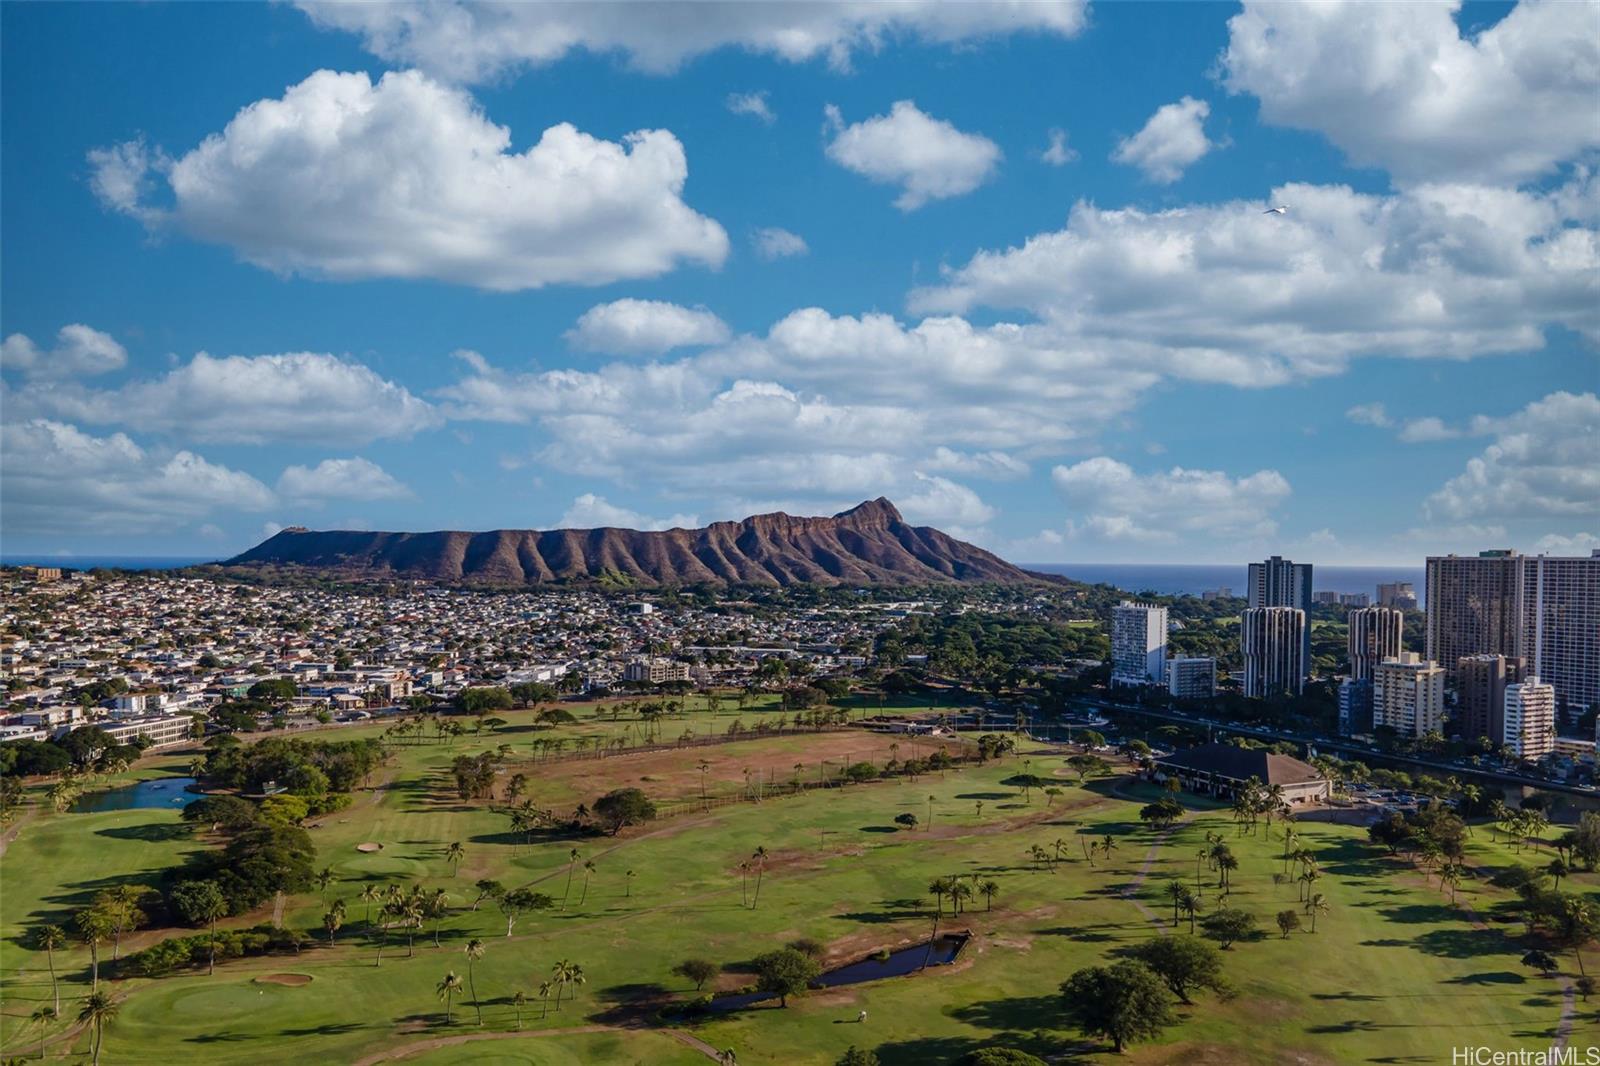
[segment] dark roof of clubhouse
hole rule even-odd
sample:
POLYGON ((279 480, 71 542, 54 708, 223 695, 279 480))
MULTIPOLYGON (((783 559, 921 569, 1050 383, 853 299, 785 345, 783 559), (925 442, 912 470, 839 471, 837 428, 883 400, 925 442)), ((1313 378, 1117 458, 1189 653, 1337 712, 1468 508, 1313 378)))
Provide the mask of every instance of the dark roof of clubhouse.
POLYGON ((1155 762, 1161 766, 1206 773, 1222 778, 1243 782, 1254 776, 1267 785, 1290 785, 1323 781, 1324 777, 1316 768, 1299 759, 1258 749, 1242 748, 1232 744, 1213 743, 1175 752, 1155 762))

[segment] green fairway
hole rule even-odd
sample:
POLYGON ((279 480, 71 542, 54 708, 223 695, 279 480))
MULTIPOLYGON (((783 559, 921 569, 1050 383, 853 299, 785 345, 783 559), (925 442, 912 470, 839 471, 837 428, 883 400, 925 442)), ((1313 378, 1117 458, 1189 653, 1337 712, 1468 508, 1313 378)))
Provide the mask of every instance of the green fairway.
MULTIPOLYGON (((968 929, 974 937, 955 965, 718 1016, 689 1030, 708 1046, 735 1049, 740 1063, 832 1063, 850 1045, 875 1048, 886 1065, 943 1062, 993 1042, 1053 1055, 1082 1041, 1062 1018, 1057 987, 1069 974, 1154 935, 1171 916, 1167 881, 1196 879, 1196 854, 1208 830, 1225 835, 1240 861, 1229 903, 1255 913, 1264 937, 1223 952, 1233 998, 1203 995, 1157 1043, 1132 1047, 1127 1062, 1437 1061, 1460 1039, 1502 1047, 1547 1047, 1563 1015, 1563 983, 1521 966, 1520 924, 1473 926, 1506 893, 1475 879, 1462 884, 1457 908, 1416 870, 1367 844, 1364 830, 1311 821, 1296 828, 1318 857, 1331 909, 1311 932, 1278 937, 1272 914, 1296 906, 1297 884, 1273 882, 1283 868, 1281 830, 1239 835, 1229 814, 1207 803, 1163 837, 1136 818, 1154 790, 1121 777, 1078 782, 1057 756, 1040 752, 964 769, 691 811, 611 836, 522 843, 487 803, 459 801, 445 773, 451 758, 498 743, 488 736, 397 748, 385 782, 309 830, 349 916, 331 949, 321 933, 322 892, 289 900, 284 921, 319 938, 300 953, 221 962, 214 977, 197 971, 112 982, 122 1008, 107 1033, 104 1063, 165 1063, 185 1053, 207 1063, 354 1062, 434 1041, 513 1031, 519 990, 525 1031, 585 1030, 424 1048, 406 1062, 708 1062, 705 1054, 650 1029, 662 1005, 693 993, 671 967, 693 955, 731 966, 712 986, 732 990, 755 980, 740 964, 800 936, 827 944, 829 966, 926 938, 933 924, 932 878, 971 874, 999 884, 992 911, 977 897, 956 917, 945 900, 941 929, 968 929), (434 945, 431 923, 417 934, 409 956, 403 935, 390 933, 382 962, 358 892, 390 881, 445 889, 453 906, 434 945), (552 894, 563 907, 522 917, 508 939, 505 918, 490 900, 473 911, 473 882, 482 876, 552 894), (465 943, 477 936, 487 950, 472 972, 484 1024, 480 1031, 470 990, 455 998, 450 1026, 434 989, 450 970, 467 980, 465 943), (587 982, 543 1003, 537 990, 560 958, 580 964, 587 982), (1054 778, 1061 795, 1024 794, 1000 782, 1025 770, 1054 778), (1118 846, 1089 864, 1082 846, 1109 833, 1118 846), (443 857, 453 840, 467 849, 456 877, 443 857), (273 973, 313 977, 298 987, 257 981, 273 973), (1028 853, 1035 844, 1062 861, 1039 864, 1028 853), (895 826, 900 813, 918 816, 915 832, 895 826), (765 869, 739 868, 765 847, 765 869), (373 855, 355 850, 365 840, 385 845, 373 855)), ((20 946, 25 928, 47 918, 61 921, 97 887, 154 877, 206 840, 192 837, 170 810, 138 810, 94 815, 36 815, 5 854, 0 906, 4 1048, 12 1054, 38 1044, 27 1016, 50 995, 43 957, 20 946)), ((529 795, 536 803, 590 801, 618 781, 634 783, 643 754, 586 761, 576 783, 564 764, 531 764, 529 795)), ((805 749, 836 734, 756 739, 705 751, 805 761, 805 749)), ((87 951, 76 944, 56 956, 69 1017, 86 989, 87 951)), ((1497 867, 1518 858, 1480 827, 1469 848, 1472 863, 1497 867)), ((1578 1043, 1595 1031, 1588 1009, 1571 1020, 1578 1043)), ((1577 874, 1563 887, 1594 894, 1595 875, 1577 874)), ((1215 901, 1215 873, 1199 869, 1207 907, 1215 901)), ((870 747, 890 739, 861 733, 844 741, 870 747)), ((607 730, 612 722, 588 722, 562 731, 607 730)), ((266 922, 269 907, 232 924, 266 922)))

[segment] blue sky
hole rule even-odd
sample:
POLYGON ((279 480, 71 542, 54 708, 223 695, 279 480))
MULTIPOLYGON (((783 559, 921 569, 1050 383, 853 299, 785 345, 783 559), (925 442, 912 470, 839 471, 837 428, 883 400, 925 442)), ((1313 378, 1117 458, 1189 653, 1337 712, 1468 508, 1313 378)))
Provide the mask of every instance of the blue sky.
POLYGON ((1274 552, 1326 562, 1414 562, 1426 553, 1500 546, 1587 554, 1600 531, 1597 244, 1600 53, 1595 4, 1523 5, 780 5, 516 6, 4 5, 3 22, 0 531, 6 552, 230 554, 282 525, 411 529, 690 524, 773 509, 820 514, 886 494, 907 514, 1025 561, 1235 561, 1274 552))

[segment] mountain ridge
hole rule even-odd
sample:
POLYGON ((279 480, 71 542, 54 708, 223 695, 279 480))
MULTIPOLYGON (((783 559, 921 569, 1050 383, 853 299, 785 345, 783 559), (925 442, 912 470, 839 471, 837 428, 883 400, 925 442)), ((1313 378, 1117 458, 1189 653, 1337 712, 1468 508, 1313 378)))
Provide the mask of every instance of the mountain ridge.
POLYGON ((897 585, 993 582, 1011 584, 1052 582, 1052 576, 1024 571, 989 552, 930 527, 909 525, 889 500, 880 496, 832 516, 807 517, 775 512, 689 529, 645 531, 612 527, 589 529, 398 532, 316 531, 292 526, 222 564, 229 567, 274 566, 333 571, 346 575, 405 577, 447 583, 530 586, 623 577, 638 585, 709 584, 826 584, 897 585))

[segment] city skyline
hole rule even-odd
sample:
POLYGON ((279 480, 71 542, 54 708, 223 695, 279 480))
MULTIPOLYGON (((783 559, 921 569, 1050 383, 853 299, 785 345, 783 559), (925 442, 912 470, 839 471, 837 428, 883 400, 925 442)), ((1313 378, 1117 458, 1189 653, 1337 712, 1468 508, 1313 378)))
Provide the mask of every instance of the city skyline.
POLYGON ((831 10, 787 37, 781 4, 740 25, 702 27, 665 5, 647 32, 587 23, 541 51, 537 7, 510 27, 470 18, 451 52, 386 20, 391 8, 8 6, 4 47, 5 126, 1 530, 9 554, 231 555, 283 525, 411 530, 696 525, 777 509, 823 515, 884 494, 907 515, 1020 562, 1240 562, 1278 554, 1326 565, 1419 565, 1424 556, 1501 547, 1583 557, 1600 544, 1600 401, 1596 397, 1595 125, 1581 116, 1592 84, 1526 77, 1517 55, 1582 56, 1583 22, 1558 5, 1358 5, 1333 26, 1292 5, 1130 7, 1056 3, 947 21, 918 8, 879 18, 831 10), (1442 101, 1424 78, 1387 84, 1330 54, 1367 55, 1381 44, 1455 72, 1442 101))

